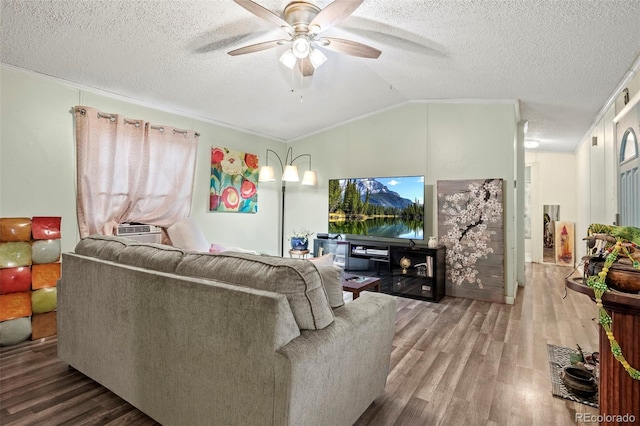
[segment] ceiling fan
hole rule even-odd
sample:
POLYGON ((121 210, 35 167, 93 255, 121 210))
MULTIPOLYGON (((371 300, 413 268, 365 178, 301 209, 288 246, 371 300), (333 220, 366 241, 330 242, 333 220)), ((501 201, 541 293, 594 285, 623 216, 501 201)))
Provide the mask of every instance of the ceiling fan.
POLYGON ((257 52, 284 45, 291 45, 280 58, 280 62, 292 70, 295 66, 304 76, 311 76, 315 69, 324 63, 327 59, 320 49, 320 47, 337 52, 364 58, 378 58, 382 51, 355 41, 330 37, 320 37, 319 34, 352 14, 364 0, 335 0, 322 10, 308 1, 293 1, 285 6, 281 17, 251 0, 233 0, 239 5, 258 17, 277 25, 288 34, 289 38, 268 41, 245 46, 228 52, 229 55, 234 56, 257 52))

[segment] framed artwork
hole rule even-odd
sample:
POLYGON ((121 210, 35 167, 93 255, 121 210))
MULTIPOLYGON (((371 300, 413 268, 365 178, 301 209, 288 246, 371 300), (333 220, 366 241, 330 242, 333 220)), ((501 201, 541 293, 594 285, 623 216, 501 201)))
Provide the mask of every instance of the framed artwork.
POLYGON ((450 295, 488 301, 503 302, 504 288, 504 220, 503 191, 504 181, 500 179, 474 179, 437 181, 438 201, 438 240, 446 246, 446 293, 450 295))
POLYGON ((555 246, 555 236, 556 224, 559 220, 560 205, 543 205, 543 263, 556 263, 555 246))
POLYGON ((574 267, 574 224, 571 222, 555 222, 555 261, 557 265, 574 267))
POLYGON ((213 147, 211 151, 211 166, 209 211, 218 212, 257 213, 257 189, 259 170, 259 161, 257 155, 223 148, 213 147))

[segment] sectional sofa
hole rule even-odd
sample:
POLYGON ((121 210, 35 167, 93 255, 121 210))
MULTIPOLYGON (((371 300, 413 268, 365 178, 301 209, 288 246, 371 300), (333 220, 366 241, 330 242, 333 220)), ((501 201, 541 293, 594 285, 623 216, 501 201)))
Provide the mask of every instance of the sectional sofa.
POLYGON ((104 386, 164 425, 351 425, 384 390, 389 367, 396 312, 396 300, 387 294, 368 293, 348 304, 342 303, 339 272, 333 267, 316 266, 312 261, 227 252, 219 254, 189 252, 163 245, 139 243, 122 237, 91 236, 80 241, 73 253, 63 253, 62 277, 58 285, 58 353, 63 361, 104 386))

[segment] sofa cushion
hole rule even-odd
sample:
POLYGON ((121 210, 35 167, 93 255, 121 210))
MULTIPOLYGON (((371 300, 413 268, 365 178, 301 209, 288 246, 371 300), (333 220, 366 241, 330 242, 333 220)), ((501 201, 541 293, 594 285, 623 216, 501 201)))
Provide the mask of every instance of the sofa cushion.
POLYGON ((174 273, 177 266, 181 261, 185 253, 183 250, 170 246, 159 244, 132 243, 120 250, 117 258, 120 263, 138 267, 151 269, 157 271, 169 273, 174 273))
POLYGON ((295 259, 256 255, 241 253, 225 252, 218 254, 187 253, 176 269, 176 273, 181 275, 211 279, 225 283, 280 293, 287 297, 291 310, 298 326, 301 330, 308 329, 323 329, 334 321, 334 317, 322 285, 322 278, 317 268, 310 262, 305 262, 295 259))
POLYGON ((131 244, 140 244, 136 241, 125 237, 100 235, 96 234, 87 237, 81 240, 75 247, 75 253, 86 256, 99 258, 105 260, 117 262, 120 251, 131 244))

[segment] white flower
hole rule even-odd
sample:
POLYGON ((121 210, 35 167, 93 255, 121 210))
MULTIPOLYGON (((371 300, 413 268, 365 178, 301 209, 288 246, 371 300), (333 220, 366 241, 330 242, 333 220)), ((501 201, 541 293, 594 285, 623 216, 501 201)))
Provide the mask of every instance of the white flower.
POLYGON ((244 164, 243 159, 235 152, 229 152, 221 162, 222 171, 230 175, 242 175, 246 167, 244 164))
POLYGON ((313 232, 308 230, 304 228, 299 229, 301 230, 294 230, 288 237, 289 239, 294 238, 301 238, 303 239, 303 243, 307 241, 310 236, 313 235, 313 232))

